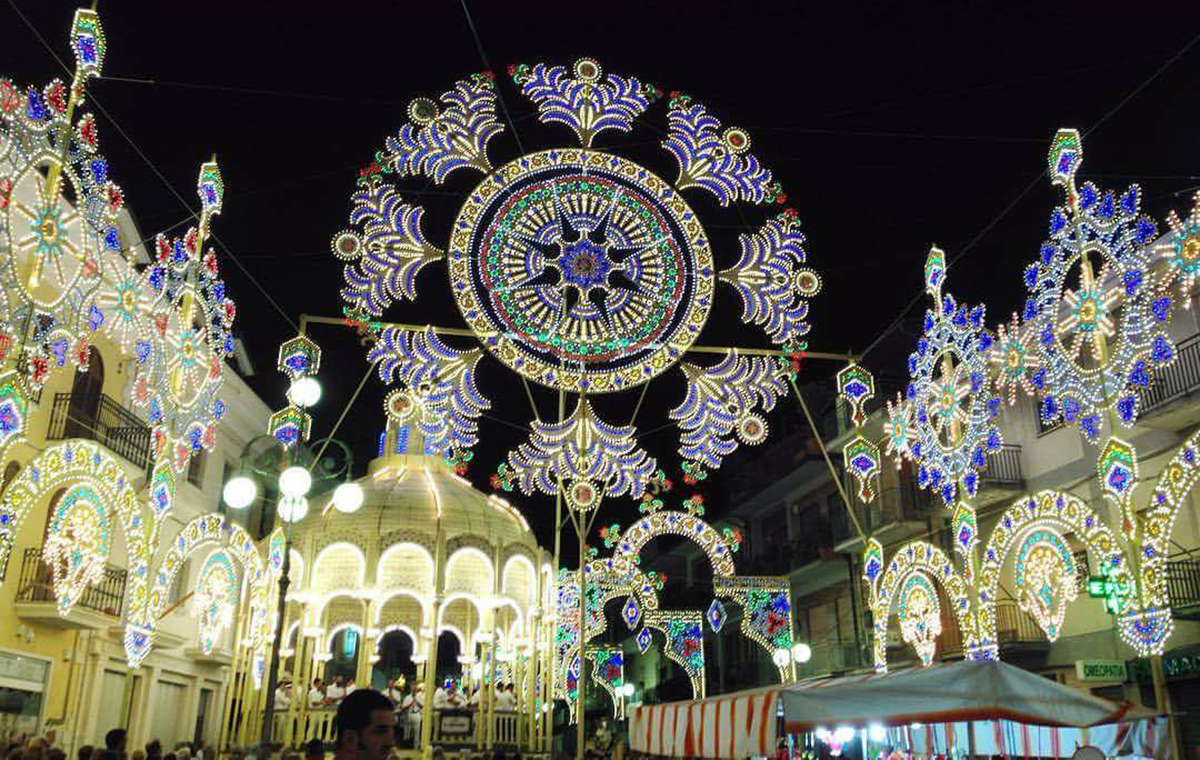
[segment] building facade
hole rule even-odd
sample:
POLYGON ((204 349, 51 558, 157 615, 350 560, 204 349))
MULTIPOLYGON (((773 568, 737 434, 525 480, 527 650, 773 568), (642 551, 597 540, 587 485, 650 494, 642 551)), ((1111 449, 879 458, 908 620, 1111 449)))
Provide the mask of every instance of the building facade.
MULTIPOLYGON (((169 748, 179 741, 216 743, 226 673, 232 647, 228 626, 207 656, 201 651, 193 596, 204 556, 189 556, 171 586, 153 649, 137 669, 129 668, 124 643, 130 574, 124 534, 115 530, 102 577, 87 585, 68 614, 60 615, 49 566, 43 556, 54 510, 66 489, 62 488, 36 501, 17 527, 5 567, 0 572, 0 735, 54 734, 56 743, 70 752, 87 744, 102 746, 105 732, 116 727, 128 728, 130 749, 156 738, 169 748)), ((0 466, 5 490, 37 455, 66 441, 89 441, 114 460, 135 490, 144 494, 152 466, 152 432, 145 415, 133 406, 132 358, 99 332, 95 333, 85 371, 53 369, 30 408, 25 439, 9 447, 0 466)), ((265 431, 270 410, 232 367, 222 364, 224 411, 212 449, 197 453, 179 478, 174 503, 159 536, 160 546, 167 547, 193 518, 218 510, 226 467, 236 463, 243 444, 265 431)), ((144 264, 150 260, 140 242, 124 252, 106 251, 106 255, 144 264)), ((119 219, 122 240, 143 240, 132 217, 125 210, 119 219)))

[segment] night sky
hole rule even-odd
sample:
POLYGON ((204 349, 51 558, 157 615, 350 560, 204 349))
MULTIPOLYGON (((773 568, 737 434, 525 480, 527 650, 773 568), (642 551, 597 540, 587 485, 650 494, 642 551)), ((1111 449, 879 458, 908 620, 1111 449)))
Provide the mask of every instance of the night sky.
MULTIPOLYGON (((813 350, 862 352, 921 292, 921 266, 932 242, 954 259, 947 288, 970 303, 987 302, 990 325, 1008 316, 1022 297, 1021 270, 1036 253, 1058 193, 1043 176, 1049 140, 1059 126, 1085 129, 1082 177, 1108 188, 1142 183, 1145 210, 1160 222, 1171 207, 1185 213, 1200 182, 1200 4, 1017 3, 679 2, 534 3, 468 2, 487 66, 459 2, 305 3, 243 2, 99 4, 110 46, 103 79, 90 84, 91 95, 119 126, 98 113, 103 149, 145 237, 185 223, 197 204, 194 187, 199 164, 216 151, 228 187, 224 212, 214 223, 223 270, 239 309, 236 328, 256 363, 252 385, 272 407, 282 406, 285 381, 274 369, 276 346, 296 331, 228 257, 236 257, 287 314, 340 315, 341 265, 329 253, 330 237, 345 226, 356 173, 406 120, 405 107, 414 96, 436 97, 457 79, 491 67, 515 124, 490 143, 494 166, 517 156, 517 137, 527 149, 575 144, 566 127, 541 125, 504 71, 510 63, 569 63, 586 54, 609 70, 693 95, 726 123, 747 128, 754 152, 774 172, 805 225, 811 264, 826 280, 811 310, 813 350)), ((73 3, 56 0, 8 0, 0 5, 0 71, 24 85, 64 74, 15 9, 13 3, 65 61, 73 3)), ((496 361, 481 363, 480 386, 494 401, 470 475, 481 487, 532 416, 518 381, 496 361)), ((349 329, 317 326, 309 333, 325 348, 324 397, 315 415, 314 438, 326 435, 366 370, 362 347, 349 329)), ((679 372, 653 384, 637 421, 647 448, 678 483, 677 436, 663 422, 684 391, 679 372)), ((684 194, 705 221, 721 267, 736 260, 736 234, 758 226, 779 208, 720 208, 701 190, 684 194)), ((629 136, 608 131, 595 142, 673 179, 676 165, 658 145, 665 125, 666 100, 655 103, 629 136)), ((476 184, 480 174, 461 170, 439 187, 411 178, 400 185, 424 206, 427 237, 442 249, 460 198, 476 184)), ((388 312, 393 321, 462 326, 439 263, 420 275, 421 299, 388 312)), ((338 433, 358 451, 358 469, 372 456, 382 424, 382 386, 372 378, 338 433)), ((723 286, 701 343, 766 346, 761 330, 737 324, 741 305, 723 286)), ((922 301, 864 361, 879 376, 901 376, 922 301)), ((551 543, 553 500, 514 496, 547 546, 551 543)), ((628 422, 636 392, 596 403, 610 421, 628 422)), ((799 409, 789 399, 769 418, 776 431, 798 429, 799 409)), ((628 520, 634 509, 628 500, 607 505, 598 524, 628 520)), ((801 382, 827 379, 839 365, 809 361, 801 382)), ((555 414, 555 394, 537 393, 543 415, 555 414)), ((719 472, 704 489, 721 494, 719 472)))

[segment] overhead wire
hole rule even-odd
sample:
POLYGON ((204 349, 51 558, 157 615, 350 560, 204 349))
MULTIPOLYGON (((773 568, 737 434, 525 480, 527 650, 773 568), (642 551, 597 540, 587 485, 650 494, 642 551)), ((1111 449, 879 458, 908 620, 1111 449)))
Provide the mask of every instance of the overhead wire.
MULTIPOLYGON (((1179 49, 1137 86, 1128 93, 1081 134, 1085 136, 1093 132, 1105 123, 1131 100, 1159 77, 1165 71, 1195 46, 1200 40, 1200 32, 1179 49)), ((1042 171, 978 233, 955 255, 949 258, 947 267, 960 260, 968 253, 1035 187, 1039 185, 1049 170, 1048 168, 1042 171)), ((899 314, 867 347, 860 356, 864 357, 880 344, 904 319, 912 308, 926 295, 922 290, 912 298, 899 314)))

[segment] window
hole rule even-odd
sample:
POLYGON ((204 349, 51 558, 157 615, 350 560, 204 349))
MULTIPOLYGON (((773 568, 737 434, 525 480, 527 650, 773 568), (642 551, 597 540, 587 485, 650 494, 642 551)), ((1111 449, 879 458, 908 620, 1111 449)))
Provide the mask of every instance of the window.
POLYGON ((198 488, 202 486, 207 454, 207 450, 201 449, 193 454, 189 464, 187 475, 187 481, 198 488))

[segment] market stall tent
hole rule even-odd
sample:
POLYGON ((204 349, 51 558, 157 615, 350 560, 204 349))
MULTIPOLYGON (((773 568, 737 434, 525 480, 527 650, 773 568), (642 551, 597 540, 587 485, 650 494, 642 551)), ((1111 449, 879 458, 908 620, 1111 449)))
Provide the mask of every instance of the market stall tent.
POLYGON ((1108 701, 999 661, 962 661, 896 672, 817 679, 788 686, 734 693, 696 701, 639 707, 631 713, 630 734, 632 749, 659 755, 716 758, 741 758, 772 753, 780 735, 836 726, 889 728, 892 738, 916 750, 918 745, 942 752, 955 745, 965 749, 974 742, 977 755, 1006 745, 1009 753, 1021 753, 1020 742, 1041 756, 1070 756, 1077 746, 1099 741, 1114 742, 1113 753, 1125 743, 1149 744, 1147 756, 1169 757, 1166 721, 1143 709, 1108 701), (1125 729, 1098 730, 1093 727, 1116 725, 1125 729))

